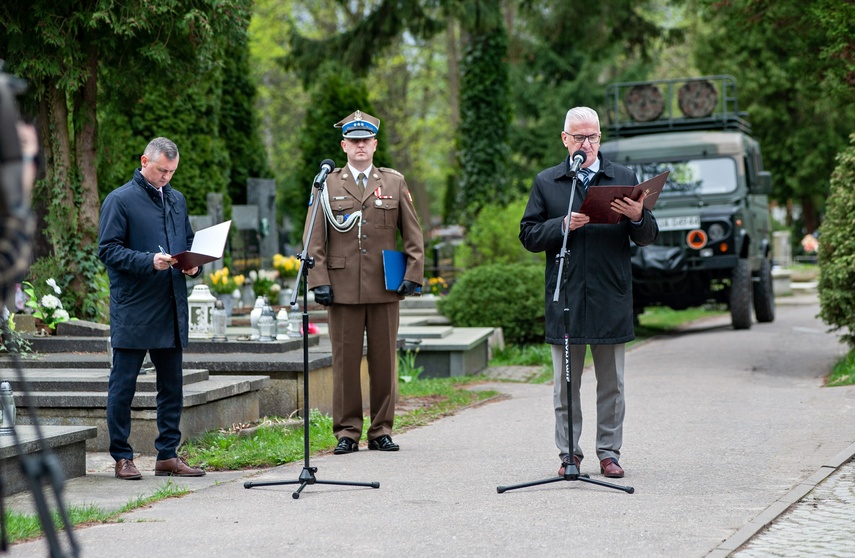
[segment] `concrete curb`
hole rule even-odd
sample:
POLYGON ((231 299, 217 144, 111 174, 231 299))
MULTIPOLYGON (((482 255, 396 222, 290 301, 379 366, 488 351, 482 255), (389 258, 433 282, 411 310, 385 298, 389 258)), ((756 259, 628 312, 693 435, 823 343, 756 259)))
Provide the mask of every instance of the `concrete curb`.
POLYGON ((834 473, 843 465, 855 457, 855 443, 851 445, 830 459, 812 475, 799 484, 775 502, 708 554, 706 558, 725 558, 748 542, 756 535, 765 529, 785 513, 793 505, 797 503, 808 494, 822 482, 834 473))

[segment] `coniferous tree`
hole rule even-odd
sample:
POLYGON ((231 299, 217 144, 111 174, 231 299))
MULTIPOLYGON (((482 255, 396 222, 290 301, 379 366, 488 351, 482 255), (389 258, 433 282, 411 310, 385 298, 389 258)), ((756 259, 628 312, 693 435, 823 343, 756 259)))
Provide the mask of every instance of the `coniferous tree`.
POLYGON ((269 178, 273 177, 259 131, 259 118, 255 109, 256 87, 250 76, 248 43, 245 36, 226 49, 223 64, 222 97, 221 116, 219 130, 229 157, 231 171, 229 176, 227 190, 232 204, 246 204, 247 178, 269 178))
POLYGON ((820 317, 835 330, 842 330, 841 338, 855 349, 855 274, 855 236, 853 236, 853 215, 855 215, 855 190, 852 186, 855 181, 855 133, 850 138, 850 146, 837 156, 837 165, 831 177, 830 194, 827 201, 827 213, 820 229, 819 261, 820 267, 820 276, 818 286, 820 302, 820 317))

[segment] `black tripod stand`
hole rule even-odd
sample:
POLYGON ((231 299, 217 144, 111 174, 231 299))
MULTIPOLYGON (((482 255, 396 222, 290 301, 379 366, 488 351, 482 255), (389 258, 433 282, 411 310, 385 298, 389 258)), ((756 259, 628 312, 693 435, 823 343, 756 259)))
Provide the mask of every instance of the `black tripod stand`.
MULTIPOLYGON (((317 189, 318 198, 313 210, 302 253, 300 255, 300 264, 293 294, 290 303, 293 308, 299 292, 302 291, 303 297, 302 325, 303 331, 303 398, 304 446, 304 465, 298 479, 286 481, 245 482, 243 486, 247 489, 257 486, 267 486, 291 484, 299 484, 298 489, 292 494, 292 498, 298 499, 302 491, 307 485, 320 484, 369 487, 374 488, 380 488, 379 482, 322 481, 316 478, 317 467, 310 467, 309 416, 309 359, 308 329, 309 327, 308 304, 307 269, 314 266, 314 259, 307 256, 308 248, 320 201, 321 194, 325 185, 320 173, 313 184, 317 189)), ((331 160, 325 160, 322 164, 322 170, 325 164, 329 163, 329 170, 333 169, 335 165, 331 160)))
MULTIPOLYGON (((568 412, 569 462, 565 463, 564 474, 560 476, 508 486, 497 486, 497 492, 501 494, 509 490, 534 486, 562 481, 579 481, 624 491, 629 494, 634 494, 634 488, 629 486, 622 486, 590 478, 586 475, 581 475, 573 457, 574 438, 571 373, 570 356, 570 317, 569 304, 567 300, 567 289, 565 289, 563 314, 564 336, 564 367, 566 386, 568 412)), ((570 221, 578 179, 575 171, 571 169, 573 173, 570 201, 567 213, 567 225, 564 232, 562 248, 558 256, 559 262, 555 291, 553 297, 553 303, 558 303, 561 285, 567 283, 568 273, 565 263, 568 256, 567 241, 570 228, 570 221)), ((584 151, 577 151, 573 156, 575 169, 584 163, 586 156, 584 151)))

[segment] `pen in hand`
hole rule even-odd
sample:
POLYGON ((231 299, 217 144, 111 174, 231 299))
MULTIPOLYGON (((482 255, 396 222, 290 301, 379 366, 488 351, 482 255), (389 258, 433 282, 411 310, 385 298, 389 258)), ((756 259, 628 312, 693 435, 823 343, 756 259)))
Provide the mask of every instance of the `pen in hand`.
MULTIPOLYGON (((171 265, 173 262, 174 258, 171 257, 165 250, 161 245, 157 245, 160 250, 161 255, 165 257, 167 260, 167 264, 165 268, 162 269, 168 269, 171 265)), ((155 265, 157 269, 157 264, 155 264, 155 265)))

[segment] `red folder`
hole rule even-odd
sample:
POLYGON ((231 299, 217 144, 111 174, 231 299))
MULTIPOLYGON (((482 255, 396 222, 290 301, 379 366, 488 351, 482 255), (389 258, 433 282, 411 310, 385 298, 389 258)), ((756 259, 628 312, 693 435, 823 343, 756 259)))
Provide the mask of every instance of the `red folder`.
POLYGON ((644 191, 647 196, 643 205, 647 210, 652 210, 671 171, 667 171, 635 186, 590 186, 582 205, 578 212, 590 216, 590 223, 597 224, 618 224, 625 216, 612 210, 610 205, 613 200, 628 197, 634 200, 638 200, 644 191))

